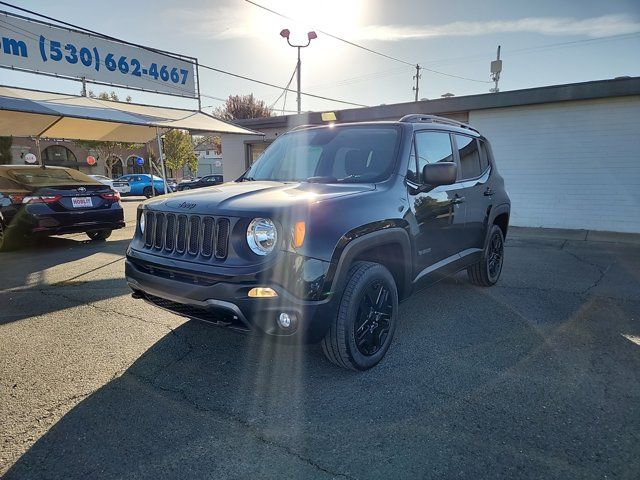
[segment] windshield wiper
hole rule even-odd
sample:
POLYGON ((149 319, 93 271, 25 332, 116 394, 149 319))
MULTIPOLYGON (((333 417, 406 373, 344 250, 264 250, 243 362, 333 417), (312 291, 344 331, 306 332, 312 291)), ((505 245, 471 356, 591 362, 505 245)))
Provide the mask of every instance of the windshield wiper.
POLYGON ((351 180, 358 179, 364 176, 362 175, 355 175, 353 174, 336 180, 337 183, 340 183, 345 182, 351 180))
POLYGON ((243 177, 242 179, 243 183, 245 181, 255 181, 255 178, 251 177, 243 177))
POLYGON ((309 183, 334 183, 338 181, 336 177, 328 176, 314 176, 307 178, 305 181, 309 183))

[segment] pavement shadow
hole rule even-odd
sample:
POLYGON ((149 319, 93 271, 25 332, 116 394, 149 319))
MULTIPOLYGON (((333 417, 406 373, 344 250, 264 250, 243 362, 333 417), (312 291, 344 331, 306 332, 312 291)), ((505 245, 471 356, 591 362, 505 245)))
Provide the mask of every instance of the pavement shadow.
MULTIPOLYGON (((61 237, 51 237, 42 239, 18 251, 0 253, 0 303, 4 306, 0 310, 0 324, 7 323, 29 317, 48 313, 77 305, 77 301, 72 299, 66 302, 60 298, 65 296, 60 287, 85 284, 83 279, 104 267, 121 261, 130 242, 128 239, 100 242, 61 237), (94 269, 85 265, 74 267, 74 262, 99 254, 94 269)), ((128 293, 128 288, 123 277, 118 279, 90 280, 91 295, 93 300, 107 299, 128 293)))
MULTIPOLYGON (((599 402, 586 403, 578 393, 599 397, 589 378, 587 393, 566 378, 569 370, 588 365, 563 365, 554 345, 547 345, 548 337, 525 316, 504 307, 504 301, 453 279, 414 297, 401 306, 401 320, 391 353, 378 367, 363 374, 341 370, 325 361, 318 346, 286 346, 192 321, 181 325, 150 348, 124 373, 92 394, 65 415, 13 465, 4 478, 305 478, 481 478, 493 471, 492 477, 586 478, 608 472, 621 479, 620 470, 581 453, 610 442, 618 449, 610 452, 627 468, 639 462, 620 453, 618 424, 584 429, 585 419, 605 415, 599 402), (552 413, 543 409, 549 402, 549 384, 554 392, 552 413), (553 420, 560 410, 564 415, 562 424, 553 420)), ((572 320, 582 304, 568 301, 549 322, 555 329, 572 320)), ((633 348, 620 339, 617 349, 633 348)))

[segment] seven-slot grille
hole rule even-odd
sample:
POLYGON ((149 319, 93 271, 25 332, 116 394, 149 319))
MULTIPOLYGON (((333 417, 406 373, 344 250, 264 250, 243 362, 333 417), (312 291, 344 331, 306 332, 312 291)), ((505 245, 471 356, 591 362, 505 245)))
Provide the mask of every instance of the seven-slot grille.
POLYGON ((230 221, 226 218, 217 218, 209 216, 189 215, 158 212, 146 211, 144 239, 145 247, 156 251, 173 252, 193 256, 214 257, 218 259, 225 259, 227 255, 230 229, 230 221))

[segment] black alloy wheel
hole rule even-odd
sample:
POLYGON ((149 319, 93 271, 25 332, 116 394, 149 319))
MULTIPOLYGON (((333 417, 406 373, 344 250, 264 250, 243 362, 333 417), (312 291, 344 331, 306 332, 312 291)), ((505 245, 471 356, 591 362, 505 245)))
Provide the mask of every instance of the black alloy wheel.
POLYGON ((390 290, 382 283, 377 281, 370 284, 361 297, 356 319, 354 323, 354 332, 357 349, 365 356, 371 356, 377 353, 385 343, 390 330, 393 307, 390 290))
POLYGON ((492 225, 488 237, 482 257, 479 262, 467 268, 468 277, 473 284, 486 287, 495 285, 500 277, 504 261, 504 236, 502 230, 496 225, 492 225))
POLYGON ((323 351, 328 360, 340 367, 358 371, 370 369, 382 360, 389 349, 397 323, 398 307, 398 289, 394 278, 386 267, 377 263, 357 260, 349 269, 343 287, 339 287, 340 295, 337 315, 331 321, 327 332, 321 343, 323 351))
POLYGON ((501 272, 504 254, 504 242, 502 236, 499 232, 494 232, 490 240, 487 256, 487 269, 489 278, 498 280, 497 279, 501 272))

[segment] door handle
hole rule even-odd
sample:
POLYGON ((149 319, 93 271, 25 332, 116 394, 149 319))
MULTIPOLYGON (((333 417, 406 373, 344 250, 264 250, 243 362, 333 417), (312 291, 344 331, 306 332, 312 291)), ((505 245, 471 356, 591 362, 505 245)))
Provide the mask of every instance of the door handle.
POLYGON ((465 197, 462 197, 456 194, 453 201, 450 203, 454 204, 452 205, 461 204, 465 202, 465 197))
POLYGON ((484 196, 491 196, 495 193, 494 192, 490 187, 486 187, 488 188, 484 191, 484 196))

